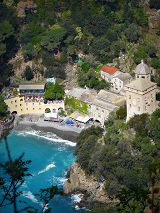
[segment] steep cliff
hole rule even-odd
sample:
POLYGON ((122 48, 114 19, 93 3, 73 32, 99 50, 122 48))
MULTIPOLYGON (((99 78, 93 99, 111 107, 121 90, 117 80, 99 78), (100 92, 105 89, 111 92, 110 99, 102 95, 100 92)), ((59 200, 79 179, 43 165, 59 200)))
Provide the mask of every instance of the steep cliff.
POLYGON ((104 182, 102 183, 97 180, 94 176, 87 176, 83 170, 81 168, 78 163, 74 163, 69 169, 68 172, 68 180, 65 182, 64 187, 64 192, 65 194, 69 194, 78 192, 82 192, 86 194, 87 196, 87 198, 85 196, 86 202, 96 202, 107 203, 111 202, 106 193, 104 187, 104 182))

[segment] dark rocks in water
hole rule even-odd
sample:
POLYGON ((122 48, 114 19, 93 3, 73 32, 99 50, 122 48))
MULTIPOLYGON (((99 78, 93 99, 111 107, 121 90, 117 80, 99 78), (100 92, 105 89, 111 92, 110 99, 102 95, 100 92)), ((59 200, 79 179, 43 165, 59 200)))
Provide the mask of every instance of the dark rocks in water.
POLYGON ((77 206, 93 206, 91 205, 95 202, 102 203, 109 203, 113 202, 113 201, 109 199, 106 193, 105 188, 105 181, 101 182, 98 181, 94 176, 90 176, 86 175, 84 171, 81 168, 78 163, 74 163, 69 169, 67 175, 68 180, 64 183, 64 194, 71 194, 76 193, 76 194, 80 192, 80 193, 84 194, 84 195, 79 205, 77 206))

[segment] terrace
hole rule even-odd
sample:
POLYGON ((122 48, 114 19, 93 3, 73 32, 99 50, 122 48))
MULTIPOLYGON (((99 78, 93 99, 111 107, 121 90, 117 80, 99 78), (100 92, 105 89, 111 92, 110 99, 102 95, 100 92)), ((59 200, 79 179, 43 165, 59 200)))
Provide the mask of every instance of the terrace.
POLYGON ((19 85, 19 89, 20 95, 44 95, 44 89, 45 85, 43 84, 41 85, 19 85))

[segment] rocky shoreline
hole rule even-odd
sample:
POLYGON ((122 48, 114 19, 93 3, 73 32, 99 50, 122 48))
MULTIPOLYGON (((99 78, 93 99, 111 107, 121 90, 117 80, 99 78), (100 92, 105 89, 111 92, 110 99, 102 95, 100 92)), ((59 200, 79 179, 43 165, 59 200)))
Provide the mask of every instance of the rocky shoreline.
POLYGON ((84 206, 88 208, 92 206, 96 203, 102 203, 104 204, 113 202, 114 201, 110 200, 106 193, 105 188, 105 182, 99 182, 94 176, 90 176, 86 175, 84 171, 81 168, 78 163, 74 163, 69 169, 67 174, 67 178, 68 178, 64 184, 64 193, 68 195, 75 193, 81 193, 85 196, 83 196, 81 202, 79 203, 79 207, 83 207, 84 206))
MULTIPOLYGON (((89 208, 93 207, 96 203, 99 203, 104 204, 113 202, 113 200, 110 200, 107 195, 105 189, 105 182, 99 182, 94 176, 90 176, 86 175, 84 171, 81 168, 79 164, 75 162, 68 170, 66 178, 68 179, 65 181, 63 190, 65 195, 72 195, 83 194, 81 197, 81 201, 76 204, 79 208, 83 208, 84 207, 89 208)), ((68 141, 76 142, 77 137, 79 133, 73 130, 74 131, 68 131, 68 128, 64 129, 64 130, 57 128, 46 126, 41 126, 36 124, 38 123, 34 122, 24 122, 23 120, 19 121, 19 119, 15 119, 14 126, 13 130, 20 131, 33 131, 31 130, 46 132, 50 132, 55 134, 59 137, 65 140, 70 140, 68 141)))

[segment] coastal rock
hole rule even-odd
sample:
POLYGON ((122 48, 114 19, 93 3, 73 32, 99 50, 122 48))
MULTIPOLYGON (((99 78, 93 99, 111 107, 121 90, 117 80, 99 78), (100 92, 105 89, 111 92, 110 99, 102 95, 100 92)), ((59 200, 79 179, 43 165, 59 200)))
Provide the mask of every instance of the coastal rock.
POLYGON ((87 198, 87 202, 97 202, 108 203, 112 201, 108 198, 108 197, 105 191, 104 185, 104 181, 103 183, 98 181, 94 176, 90 176, 86 175, 84 171, 81 168, 78 163, 75 163, 69 168, 68 173, 68 179, 64 184, 64 192, 65 194, 69 194, 79 192, 84 192, 88 195, 87 198))

